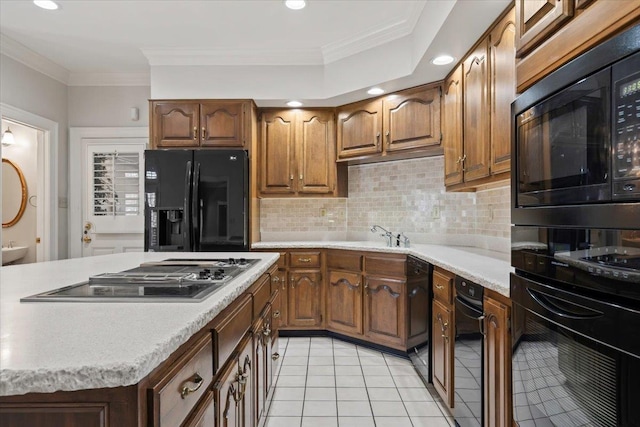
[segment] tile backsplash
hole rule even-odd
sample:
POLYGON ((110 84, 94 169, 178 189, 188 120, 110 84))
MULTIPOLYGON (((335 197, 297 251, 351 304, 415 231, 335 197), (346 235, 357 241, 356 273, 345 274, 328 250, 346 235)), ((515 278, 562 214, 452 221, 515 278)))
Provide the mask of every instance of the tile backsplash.
POLYGON ((444 161, 442 156, 360 165, 349 166, 349 198, 261 199, 261 232, 263 240, 278 240, 280 236, 286 235, 290 241, 293 235, 300 236, 295 240, 321 240, 318 236, 330 235, 333 240, 370 240, 378 238, 370 232, 371 225, 376 224, 395 232, 405 231, 414 242, 464 244, 470 246, 483 246, 475 243, 494 239, 502 245, 510 238, 510 192, 508 186, 476 192, 446 192, 444 185, 444 161))

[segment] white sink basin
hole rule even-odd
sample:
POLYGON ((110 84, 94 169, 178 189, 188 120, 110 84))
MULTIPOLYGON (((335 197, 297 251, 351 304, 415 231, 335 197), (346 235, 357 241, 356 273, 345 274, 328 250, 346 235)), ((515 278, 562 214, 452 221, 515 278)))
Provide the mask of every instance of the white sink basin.
POLYGON ((14 247, 10 248, 2 247, 2 265, 4 265, 13 262, 22 258, 27 254, 28 247, 14 247))

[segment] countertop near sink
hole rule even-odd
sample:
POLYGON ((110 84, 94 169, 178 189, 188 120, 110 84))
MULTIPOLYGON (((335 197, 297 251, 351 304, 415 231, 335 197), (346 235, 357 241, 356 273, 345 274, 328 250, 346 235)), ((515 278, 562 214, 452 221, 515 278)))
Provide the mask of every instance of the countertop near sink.
POLYGON ((128 253, 3 267, 0 272, 0 395, 15 395, 33 392, 48 392, 122 386, 136 384, 243 292, 277 261, 279 254, 263 253, 202 253, 128 253), (36 302, 20 303, 20 298, 86 280, 91 275, 107 272, 116 272, 139 266, 142 262, 157 261, 169 258, 230 258, 257 258, 262 260, 255 267, 239 276, 208 298, 201 302, 170 303, 60 302, 36 302))
POLYGON ((414 256, 437 266, 441 267, 469 280, 509 297, 510 293, 509 275, 513 270, 510 264, 510 254, 469 247, 422 244, 412 244, 410 248, 396 247, 387 247, 383 243, 371 241, 283 241, 281 242, 261 242, 252 244, 252 249, 259 249, 264 250, 318 248, 323 249, 339 249, 393 253, 401 253, 414 256))

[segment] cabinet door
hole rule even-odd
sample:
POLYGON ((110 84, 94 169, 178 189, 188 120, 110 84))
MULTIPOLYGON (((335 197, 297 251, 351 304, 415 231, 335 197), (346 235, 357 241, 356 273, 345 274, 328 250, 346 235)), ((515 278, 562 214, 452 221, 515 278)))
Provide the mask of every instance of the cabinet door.
POLYGON ((244 134, 246 111, 246 103, 240 102, 232 102, 220 103, 217 102, 213 103, 202 103, 200 109, 200 134, 201 146, 224 147, 244 147, 244 134))
POLYGON ((156 147, 162 148, 171 147, 181 147, 190 148, 199 146, 199 131, 198 127, 199 113, 199 103, 181 103, 161 102, 153 104, 152 125, 152 144, 156 147))
POLYGON ((273 353, 273 330, 274 326, 273 317, 273 307, 269 304, 263 313, 263 326, 262 330, 263 340, 263 346, 265 365, 264 388, 265 408, 266 406, 266 402, 273 386, 273 378, 274 374, 273 367, 274 366, 272 357, 273 353))
POLYGON ((262 316, 254 325, 254 329, 255 331, 253 345, 254 350, 253 355, 253 359, 255 363, 254 375, 255 395, 255 416, 254 425, 258 427, 260 419, 266 415, 265 403, 266 399, 265 390, 266 368, 266 360, 264 352, 264 337, 262 333, 264 326, 264 318, 262 316))
POLYGON ((452 381, 453 377, 453 317, 452 310, 437 300, 433 300, 432 337, 431 343, 432 347, 432 357, 433 361, 432 368, 433 384, 442 399, 450 408, 453 407, 453 385, 452 381))
POLYGON ((366 102, 349 105, 339 111, 337 123, 338 158, 347 158, 380 153, 382 150, 381 142, 382 132, 382 102, 379 100, 371 102, 366 102))
POLYGON ((530 50, 558 29, 566 20, 570 19, 573 15, 574 0, 515 0, 516 27, 516 42, 517 56, 520 57, 525 53, 530 50))
MULTIPOLYGON (((199 406, 185 423, 183 427, 210 427, 215 425, 215 407, 213 393, 209 392, 202 400, 199 406)), ((84 426, 86 424, 80 424, 84 426)))
POLYGON ((321 271, 315 270, 289 270, 289 277, 290 284, 289 291, 289 318, 288 323, 290 327, 319 327, 322 323, 322 311, 321 299, 322 295, 321 282, 321 271))
POLYGON ((299 193, 329 194, 333 192, 335 188, 336 165, 335 158, 335 139, 334 116, 332 112, 322 111, 298 111, 296 138, 297 142, 296 150, 298 181, 297 189, 299 193))
POLYGON ((263 194, 290 194, 295 192, 294 181, 295 168, 294 161, 294 140, 295 128, 294 124, 295 116, 294 112, 288 110, 284 111, 263 113, 261 122, 260 167, 260 189, 263 194))
POLYGON ((383 123, 385 151, 390 152, 408 149, 439 145, 441 136, 440 127, 440 87, 430 87, 417 90, 405 91, 383 100, 383 123))
POLYGON ((405 286, 405 280, 374 277, 365 277, 364 314, 364 333, 373 343, 395 347, 403 347, 405 343, 406 330, 405 307, 406 303, 405 286))
POLYGON ((459 65, 449 77, 445 80, 443 90, 442 132, 443 136, 442 143, 444 151, 444 161, 445 185, 451 185, 461 183, 463 178, 462 173, 463 139, 463 98, 462 65, 459 65))
POLYGON ((484 392, 485 399, 484 406, 484 422, 487 427, 511 427, 512 412, 511 397, 511 348, 509 334, 509 325, 510 307, 485 296, 484 300, 485 324, 485 331, 484 392))
POLYGON ((238 358, 238 368, 240 393, 240 425, 244 427, 249 427, 253 425, 254 414, 255 390, 254 377, 253 342, 253 338, 251 334, 247 335, 240 345, 240 352, 238 358))
POLYGON ((232 356, 232 361, 221 374, 218 380, 213 387, 215 403, 216 421, 216 427, 242 427, 242 417, 240 401, 241 399, 241 391, 239 382, 238 363, 238 356, 237 353, 232 356))
POLYGON ((329 271, 329 281, 327 287, 327 327, 331 330, 353 334, 362 334, 362 282, 360 273, 335 271, 329 271))
POLYGON ((494 29, 490 35, 491 77, 491 173, 495 174, 509 171, 511 155, 511 104, 515 98, 515 86, 516 82, 515 69, 515 13, 513 8, 494 29))
MULTIPOLYGON (((285 269, 281 269, 272 277, 272 281, 279 291, 279 295, 278 299, 280 302, 278 308, 274 308, 274 316, 276 316, 276 310, 277 312, 277 330, 288 326, 287 319, 288 321, 288 305, 286 302, 288 301, 287 297, 288 293, 287 282, 287 272, 285 269)), ((276 289, 273 286, 272 289, 276 289)))
POLYGON ((490 157, 489 153, 490 141, 489 86, 488 63, 488 38, 485 38, 480 44, 464 61, 463 91, 464 131, 463 178, 465 182, 489 176, 489 169, 490 157))

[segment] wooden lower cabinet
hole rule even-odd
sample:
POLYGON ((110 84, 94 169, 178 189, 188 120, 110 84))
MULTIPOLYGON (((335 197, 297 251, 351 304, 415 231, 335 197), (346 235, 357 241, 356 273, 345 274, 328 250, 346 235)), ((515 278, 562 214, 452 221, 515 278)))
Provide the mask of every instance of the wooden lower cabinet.
POLYGON ((288 307, 287 300, 288 292, 287 279, 288 277, 287 270, 283 268, 278 270, 277 273, 272 276, 272 295, 277 288, 279 296, 278 299, 279 303, 278 312, 278 329, 283 328, 288 326, 288 307))
POLYGON ((362 321, 362 275, 358 272, 328 271, 327 296, 327 328, 339 332, 343 332, 349 334, 363 334, 362 321))
POLYGON ((405 280, 399 279, 370 276, 365 278, 364 313, 364 336, 379 344, 395 348, 404 349, 405 345, 406 329, 405 309, 406 301, 405 288, 406 284, 405 280))
POLYGON ((484 426, 489 427, 512 427, 511 362, 510 317, 511 307, 506 303, 484 296, 485 330, 484 350, 485 354, 484 373, 484 426))
POLYGON ((216 427, 242 427, 242 422, 241 406, 239 403, 241 399, 241 392, 239 380, 239 367, 237 353, 231 356, 231 361, 222 372, 218 380, 213 387, 215 406, 215 413, 216 427))
POLYGON ((445 403, 451 408, 453 407, 454 398, 453 387, 453 371, 454 367, 453 352, 454 337, 453 332, 454 318, 453 311, 439 300, 434 299, 432 307, 432 367, 433 385, 445 403))
POLYGON ((290 285, 288 291, 288 327, 318 328, 322 327, 322 274, 320 269, 299 270, 289 270, 289 281, 290 285))
POLYGON ((215 405, 213 392, 208 392, 206 396, 201 403, 198 408, 185 423, 183 427, 210 427, 215 426, 215 405))

